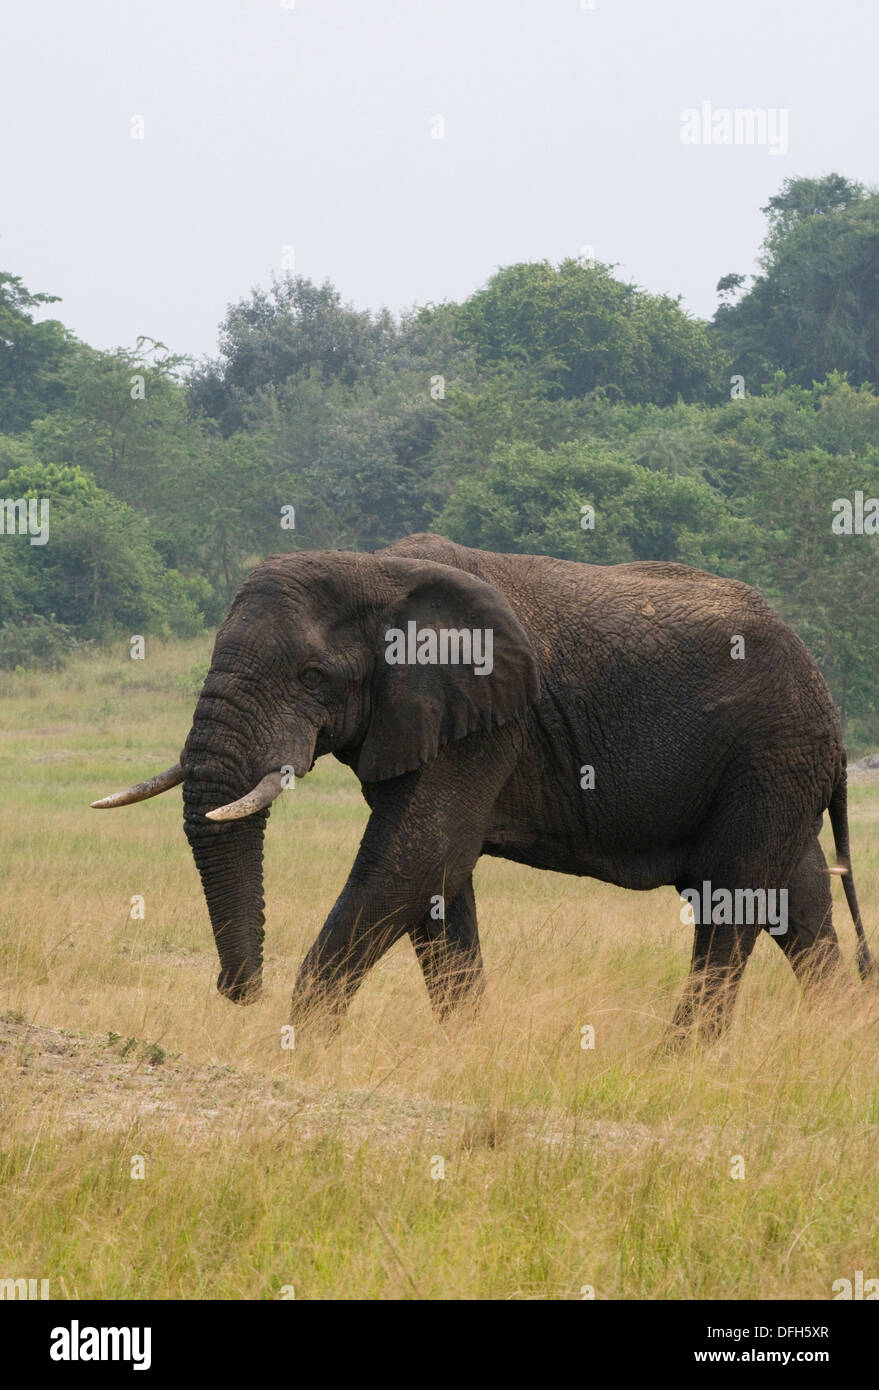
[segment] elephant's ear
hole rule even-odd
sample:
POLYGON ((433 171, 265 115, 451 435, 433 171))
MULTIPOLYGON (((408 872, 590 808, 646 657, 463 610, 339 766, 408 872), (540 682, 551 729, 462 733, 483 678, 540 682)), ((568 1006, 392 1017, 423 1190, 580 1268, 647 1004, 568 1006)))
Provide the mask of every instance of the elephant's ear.
POLYGON ((384 562, 401 589, 378 621, 378 647, 371 696, 371 718, 356 769, 361 782, 374 782, 398 776, 434 759, 443 745, 481 729, 487 731, 524 712, 538 695, 538 665, 531 642, 504 595, 496 587, 452 566, 400 558, 384 562))

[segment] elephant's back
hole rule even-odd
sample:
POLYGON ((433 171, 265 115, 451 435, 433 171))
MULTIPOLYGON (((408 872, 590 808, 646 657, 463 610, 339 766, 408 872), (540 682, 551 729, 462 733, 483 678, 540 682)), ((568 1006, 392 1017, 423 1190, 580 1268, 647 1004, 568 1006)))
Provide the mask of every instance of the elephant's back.
POLYGON ((536 648, 545 682, 562 697, 604 698, 642 714, 662 709, 671 720, 693 701, 703 717, 720 718, 727 727, 752 728, 758 711, 766 733, 794 727, 835 729, 837 721, 832 699, 812 656, 797 635, 753 586, 686 565, 662 561, 596 565, 543 556, 496 553, 462 546, 443 537, 425 533, 404 538, 386 549, 390 553, 431 560, 465 570, 502 590, 536 648))
POLYGON ((721 577, 685 564, 666 562, 631 562, 606 566, 559 559, 551 556, 493 552, 467 547, 428 532, 405 537, 378 553, 433 560, 466 571, 502 590, 527 628, 532 625, 542 634, 552 633, 564 637, 573 625, 587 625, 591 634, 621 637, 628 633, 630 643, 641 637, 650 645, 663 631, 670 640, 677 635, 687 646, 694 631, 713 626, 726 633, 733 624, 776 637, 786 647, 789 639, 806 651, 793 632, 757 590, 742 581, 721 577))

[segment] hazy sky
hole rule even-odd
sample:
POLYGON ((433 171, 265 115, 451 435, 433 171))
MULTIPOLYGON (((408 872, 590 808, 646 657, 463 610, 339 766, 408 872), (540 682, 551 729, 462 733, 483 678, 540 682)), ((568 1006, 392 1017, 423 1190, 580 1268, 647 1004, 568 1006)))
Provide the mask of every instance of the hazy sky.
POLYGON ((141 332, 194 355, 212 352, 225 306, 282 269, 282 247, 293 246, 296 273, 332 282, 359 308, 464 298, 502 264, 580 254, 584 245, 649 290, 680 294, 692 312, 711 315, 721 274, 751 271, 765 224, 759 209, 787 176, 834 172, 877 183, 876 0, 593 0, 594 10, 573 0, 43 0, 3 0, 0 33, 0 267, 63 299, 51 312, 99 348, 131 344, 141 332), (681 112, 707 103, 719 108, 787 112, 789 150, 773 155, 768 145, 683 145, 681 112), (143 139, 131 138, 133 116, 143 119, 143 139))

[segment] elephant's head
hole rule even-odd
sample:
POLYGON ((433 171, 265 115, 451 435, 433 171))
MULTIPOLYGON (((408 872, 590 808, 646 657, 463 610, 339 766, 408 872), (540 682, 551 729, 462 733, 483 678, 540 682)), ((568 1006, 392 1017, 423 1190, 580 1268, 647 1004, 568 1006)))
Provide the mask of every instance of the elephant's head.
POLYGON ((221 962, 218 990, 239 1003, 254 998, 260 987, 264 914, 261 848, 270 805, 294 776, 303 777, 322 753, 333 752, 352 767, 364 784, 400 776, 433 759, 446 743, 495 727, 523 712, 538 692, 537 665, 530 643, 507 600, 497 589, 464 571, 434 562, 388 555, 312 552, 267 558, 245 581, 218 633, 209 670, 179 763, 149 782, 92 804, 104 808, 143 800, 183 781, 185 829, 200 873, 221 962), (463 634, 489 634, 471 650, 469 664, 463 634), (443 648, 441 632, 453 634, 443 648))

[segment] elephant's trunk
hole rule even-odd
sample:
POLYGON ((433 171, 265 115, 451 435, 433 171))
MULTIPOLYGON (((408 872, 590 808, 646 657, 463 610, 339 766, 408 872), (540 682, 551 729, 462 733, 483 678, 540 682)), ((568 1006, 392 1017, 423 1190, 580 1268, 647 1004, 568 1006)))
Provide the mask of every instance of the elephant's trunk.
POLYGON ((186 828, 203 887, 220 960, 217 989, 233 1002, 251 1002, 260 992, 264 931, 263 865, 263 840, 268 811, 261 812, 244 821, 215 826, 204 820, 204 811, 186 806, 186 828))
POLYGON ((248 818, 220 824, 207 819, 207 813, 243 794, 254 781, 253 770, 261 755, 254 746, 253 729, 258 726, 258 712, 247 697, 229 678, 212 672, 208 676, 182 758, 185 773, 183 791, 185 829, 202 882, 221 965, 216 987, 233 1002, 250 1002, 260 991, 264 932, 263 845, 268 809, 259 810, 248 818))
POLYGON ((271 690, 266 691, 251 673, 244 677, 211 667, 196 708, 194 722, 182 754, 185 829, 200 874, 221 962, 218 990, 235 1002, 248 1002, 260 992, 264 930, 263 843, 271 802, 282 793, 288 771, 302 776, 312 767, 318 730, 304 722, 279 723, 271 690))

